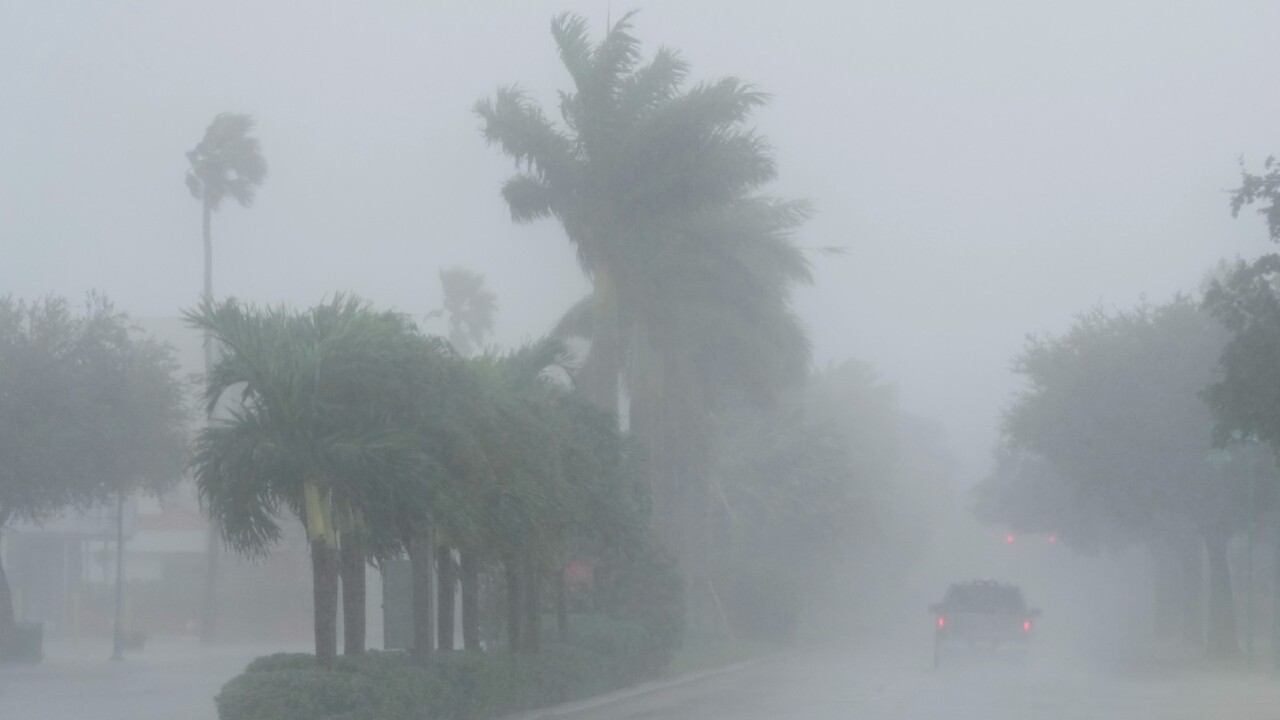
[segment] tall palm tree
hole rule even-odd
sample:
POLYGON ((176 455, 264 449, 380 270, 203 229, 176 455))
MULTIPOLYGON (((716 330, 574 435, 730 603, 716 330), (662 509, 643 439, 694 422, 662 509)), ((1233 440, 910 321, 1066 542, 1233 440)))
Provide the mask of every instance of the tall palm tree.
POLYGON ((616 409, 627 312, 636 305, 633 295, 643 289, 634 271, 662 248, 657 236, 664 226, 735 200, 774 177, 774 164, 763 139, 742 125, 751 112, 766 101, 766 96, 734 77, 684 88, 688 66, 676 51, 661 47, 648 64, 640 65, 639 43, 630 33, 632 12, 616 23, 598 45, 590 42, 585 18, 567 13, 553 19, 552 31, 561 59, 574 84, 574 90, 561 93, 562 127, 555 124, 516 86, 501 88, 493 98, 480 101, 474 108, 483 120, 483 136, 515 161, 520 170, 501 189, 513 219, 521 224, 552 216, 561 223, 593 288, 592 350, 584 371, 591 396, 606 409, 616 409))
POLYGON ((210 334, 224 353, 210 373, 205 399, 208 409, 230 398, 229 418, 211 422, 199 435, 193 469, 202 502, 230 545, 242 554, 259 555, 268 551, 280 537, 279 514, 289 510, 303 522, 311 547, 314 586, 316 658, 329 665, 336 654, 336 614, 341 530, 359 527, 363 512, 398 483, 421 476, 422 461, 419 443, 410 431, 399 425, 387 398, 400 396, 396 375, 404 365, 396 337, 406 325, 396 316, 375 314, 360 301, 339 298, 300 314, 281 308, 260 309, 231 301, 220 304, 206 302, 186 316, 191 325, 210 334))
MULTIPOLYGON (((186 184, 193 197, 202 202, 202 230, 204 261, 202 301, 211 302, 213 297, 212 214, 220 209, 225 199, 230 197, 245 209, 253 204, 257 190, 267 175, 267 164, 261 153, 259 141, 250 135, 254 127, 254 119, 247 114, 219 113, 208 127, 202 140, 186 154, 190 167, 186 175, 186 184)), ((207 548, 207 570, 202 612, 201 637, 207 641, 213 638, 216 628, 217 543, 216 528, 210 527, 207 548)), ((204 339, 204 359, 206 376, 214 363, 211 339, 207 333, 204 339)))
POLYGON ((648 448, 655 506, 653 522, 681 556, 686 575, 701 575, 699 553, 710 462, 712 410, 727 392, 765 401, 782 384, 801 381, 809 358, 808 340, 790 305, 791 288, 810 279, 808 262, 789 237, 810 213, 805 203, 773 199, 759 192, 777 173, 766 141, 744 124, 768 96, 733 77, 686 87, 687 65, 676 52, 662 47, 646 65, 640 62, 638 41, 630 34, 632 13, 621 18, 598 44, 590 43, 584 18, 567 13, 552 20, 552 34, 575 89, 561 93, 561 124, 553 123, 521 90, 510 86, 476 105, 485 137, 516 162, 518 170, 501 189, 514 221, 521 223, 552 217, 560 222, 592 284, 592 294, 562 321, 560 331, 588 336, 592 345, 582 372, 591 397, 616 415, 620 376, 627 377, 632 428, 648 448))

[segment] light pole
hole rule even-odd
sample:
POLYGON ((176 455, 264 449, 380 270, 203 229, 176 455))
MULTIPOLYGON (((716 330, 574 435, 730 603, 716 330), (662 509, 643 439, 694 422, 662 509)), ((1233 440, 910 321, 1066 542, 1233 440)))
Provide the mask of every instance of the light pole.
POLYGON ((123 661, 123 609, 124 541, 124 514, 125 498, 124 491, 120 489, 117 493, 116 540, 115 616, 113 631, 113 644, 112 661, 123 661))

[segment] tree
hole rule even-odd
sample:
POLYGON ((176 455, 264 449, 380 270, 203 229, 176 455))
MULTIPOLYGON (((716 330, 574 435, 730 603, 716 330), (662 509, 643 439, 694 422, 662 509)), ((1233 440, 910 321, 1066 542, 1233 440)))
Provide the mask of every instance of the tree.
MULTIPOLYGON (((1231 335, 1220 360, 1225 375, 1209 389, 1208 398, 1216 419, 1216 433, 1219 440, 1240 436, 1255 438, 1269 447, 1273 455, 1280 458, 1280 414, 1277 390, 1277 370, 1280 360, 1280 253, 1268 253, 1251 262, 1237 261, 1211 283, 1205 294, 1205 307, 1229 328, 1231 335)), ((1266 218, 1270 240, 1280 243, 1280 165, 1274 157, 1267 157, 1261 174, 1254 174, 1241 167, 1241 185, 1233 191, 1231 199, 1232 214, 1237 217, 1244 208, 1254 206, 1266 218)), ((1275 549, 1280 553, 1280 524, 1276 524, 1275 549)), ((1273 635, 1273 645, 1280 649, 1280 630, 1273 635)), ((1266 485, 1269 491, 1275 492, 1274 480, 1266 485)), ((1276 651, 1276 665, 1280 668, 1280 652, 1276 651)), ((1280 582, 1280 569, 1278 565, 1276 579, 1280 582)), ((1280 622, 1272 621, 1275 627, 1280 628, 1280 622)))
POLYGON ((439 276, 443 292, 443 307, 431 312, 428 317, 444 317, 448 327, 447 338, 460 356, 469 357, 479 348, 492 333, 497 305, 496 296, 486 288, 484 275, 461 267, 441 269, 439 276))
MULTIPOLYGON (((179 479, 185 454, 185 418, 181 386, 175 378, 176 363, 169 347, 137 334, 127 318, 101 296, 90 295, 81 314, 75 314, 65 300, 53 298, 27 303, 0 297, 0 459, 0 532, 13 521, 43 522, 69 507, 82 508, 122 497, 140 487, 158 493, 179 479)), ((0 648, 12 638, 14 618, 9 584, 0 566, 0 648)))
POLYGON ((394 381, 406 365, 401 337, 409 327, 402 316, 376 312, 357 299, 337 297, 304 313, 228 302, 206 302, 186 316, 190 324, 215 338, 222 355, 211 372, 205 399, 209 412, 225 399, 232 402, 226 420, 215 420, 199 433, 193 466, 201 501, 231 547, 246 555, 262 555, 280 538, 279 515, 286 509, 303 521, 310 542, 313 568, 316 657, 323 666, 331 664, 336 654, 336 619, 339 545, 343 531, 359 530, 367 510, 401 484, 416 482, 424 475, 419 439, 400 423, 387 398, 400 395, 394 381))
POLYGON ((735 636, 787 639, 797 631, 802 607, 816 610, 834 596, 842 614, 862 600, 850 596, 850 588, 873 587, 884 597, 889 578, 860 549, 875 545, 880 567, 907 568, 924 552, 947 475, 922 459, 940 452, 935 440, 920 438, 919 421, 900 411, 894 388, 880 381, 870 367, 857 361, 848 361, 812 372, 803 387, 786 394, 772 407, 763 410, 743 401, 718 414, 716 442, 718 449, 712 480, 713 507, 709 519, 713 541, 711 571, 735 636))
MULTIPOLYGON (((193 198, 201 201, 204 262, 202 301, 211 302, 213 298, 213 270, 212 215, 229 196, 245 209, 253 205, 257 189, 267 176, 267 164, 261 153, 259 141, 250 134, 254 128, 254 120, 249 114, 219 113, 208 127, 202 140, 186 154, 190 167, 186 175, 186 184, 193 198)), ((207 547, 207 570, 201 624, 201 638, 206 641, 213 639, 216 627, 217 530, 211 527, 207 547)), ((207 375, 214 364, 212 339, 206 334, 204 362, 207 375)))
MULTIPOLYGON (((492 333, 497 305, 496 296, 485 287, 484 275, 459 267, 440 270, 439 275, 443 292, 443 307, 430 313, 428 317, 444 317, 448 327, 448 340, 462 358, 470 357, 492 333)), ((455 575, 461 587, 463 639, 465 649, 479 650, 479 563, 468 553, 459 552, 458 562, 453 559, 454 548, 446 544, 437 548, 439 590, 438 597, 438 630, 439 644, 442 649, 451 649, 454 644, 453 634, 455 617, 454 598, 455 575)))
POLYGON ((657 255, 665 228, 740 201, 776 174, 763 139, 741 125, 753 110, 766 102, 766 96, 735 77, 683 89, 689 66, 673 49, 661 48, 649 64, 639 65, 639 43, 630 33, 632 12, 616 23, 598 45, 590 44, 586 19, 566 12, 552 20, 552 35, 576 90, 561 93, 562 129, 555 126, 521 90, 510 86, 476 105, 487 142, 498 144, 522 170, 505 183, 502 191, 516 223, 555 216, 578 251, 579 262, 592 281, 592 353, 585 370, 590 395, 605 408, 616 408, 626 315, 639 305, 628 295, 640 289, 636 270, 657 255))
POLYGON ((628 13, 594 46, 582 17, 564 13, 552 21, 552 34, 575 89, 561 94, 562 127, 552 123, 522 91, 510 86, 476 105, 486 140, 501 147, 520 169, 501 190, 516 223, 553 217, 560 222, 593 286, 591 296, 567 315, 559 331, 587 336, 592 346, 581 373, 589 396, 609 412, 617 413, 620 375, 625 370, 630 385, 631 427, 650 452, 656 525, 681 556, 686 574, 701 575, 705 563, 707 490, 712 432, 709 417, 723 394, 768 397, 780 382, 799 382, 808 363, 808 342, 789 305, 790 287, 809 278, 806 258, 789 242, 789 234, 809 214, 806 204, 776 200, 757 193, 777 172, 766 141, 744 124, 768 96, 733 77, 685 88, 688 66, 676 51, 661 47, 648 64, 642 64, 628 13))
MULTIPOLYGON (((1223 353, 1222 364, 1226 375, 1210 389, 1208 398, 1218 420, 1217 429, 1219 438, 1241 433, 1254 436, 1267 443, 1280 455, 1280 390, 1276 380, 1280 373, 1280 301, 1280 254, 1269 253, 1248 264, 1241 260, 1226 268, 1210 282, 1205 294, 1205 307, 1231 330, 1232 336, 1223 353)), ((1231 206, 1234 217, 1246 207, 1259 204, 1258 212, 1266 218, 1270 239, 1280 243, 1280 165, 1273 156, 1265 161, 1263 175, 1254 175, 1243 169, 1241 186, 1232 192, 1231 206)))
POLYGON ((1218 657, 1239 653, 1226 552, 1229 541, 1244 526, 1259 499, 1253 491, 1256 461, 1242 445, 1226 455, 1213 449, 1213 417, 1201 394, 1217 377, 1217 359, 1227 341, 1226 331, 1186 296, 1165 305, 1118 313, 1095 311, 1084 315, 1060 338, 1032 339, 1015 364, 1029 384, 1006 412, 1004 428, 1005 455, 983 493, 986 514, 1023 531, 1053 531, 1072 545, 1119 547, 1136 542, 1179 548, 1193 592, 1185 592, 1188 639, 1196 641, 1200 635, 1197 604, 1201 543, 1207 554, 1210 577, 1209 650, 1218 657))

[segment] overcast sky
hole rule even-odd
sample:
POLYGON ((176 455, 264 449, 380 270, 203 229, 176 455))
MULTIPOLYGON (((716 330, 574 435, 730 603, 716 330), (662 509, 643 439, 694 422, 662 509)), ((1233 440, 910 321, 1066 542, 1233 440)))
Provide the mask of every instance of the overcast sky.
POLYGON ((775 146, 781 174, 775 193, 811 199, 819 212, 798 237, 802 246, 845 246, 847 256, 817 259, 817 283, 796 297, 821 362, 861 357, 899 387, 908 410, 943 421, 969 483, 985 470, 1000 411, 1018 382, 1008 369, 1027 332, 1061 332, 1078 312, 1098 304, 1119 307, 1193 288, 1217 258, 1268 250, 1260 218, 1231 219, 1224 191, 1236 182, 1241 155, 1254 167, 1280 147, 1280 3, 1064 2, 1060 3, 642 2, 463 2, 341 3, 179 2, 0 2, 0 292, 22 297, 100 289, 136 316, 172 316, 195 302, 201 277, 200 209, 183 184, 185 156, 218 111, 254 114, 271 173, 251 211, 229 206, 215 218, 215 293, 307 305, 336 290, 352 290, 384 305, 419 314, 439 305, 438 268, 460 264, 485 273, 500 299, 499 340, 507 344, 540 334, 588 288, 558 225, 512 226, 497 190, 512 166, 481 140, 471 105, 503 84, 517 82, 548 103, 566 83, 548 31, 551 15, 568 8, 583 13, 601 33, 608 15, 639 6, 635 29, 648 53, 661 43, 683 51, 697 79, 736 74, 774 95, 756 122, 775 146))

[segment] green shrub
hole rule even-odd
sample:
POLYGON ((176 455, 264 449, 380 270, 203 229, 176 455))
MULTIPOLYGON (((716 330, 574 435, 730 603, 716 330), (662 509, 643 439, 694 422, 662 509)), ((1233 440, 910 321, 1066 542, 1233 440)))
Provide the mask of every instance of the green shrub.
POLYGON ((302 670, 315 669, 317 665, 314 655, 302 653, 276 653, 271 655, 263 656, 256 658, 250 662, 244 671, 246 674, 280 670, 302 670))
POLYGON ((640 622, 616 620, 602 616, 572 615, 568 643, 547 642, 536 656, 514 656, 498 652, 437 652, 426 666, 418 666, 402 651, 370 652, 354 657, 339 657, 332 670, 318 667, 313 655, 280 653, 254 659, 241 675, 226 684, 215 700, 221 720, 481 720, 607 692, 657 675, 653 667, 666 652, 663 640, 652 635, 640 622))
POLYGON ((244 673, 227 683, 215 699, 220 718, 234 718, 238 720, 292 720, 306 718, 317 720, 354 720, 368 718, 383 720, 423 720, 436 700, 445 693, 440 680, 411 665, 403 653, 374 653, 354 658, 341 658, 333 670, 320 669, 312 655, 283 653, 259 658, 250 663, 244 673))
POLYGON ((602 607, 611 618, 625 619, 642 627, 649 643, 642 670, 643 674, 658 674, 681 647, 686 624, 684 583, 673 556, 656 544, 648 543, 633 548, 598 569, 598 599, 602 607))

